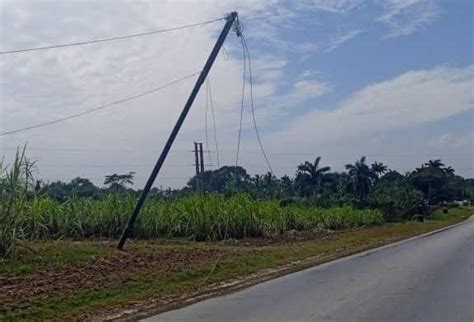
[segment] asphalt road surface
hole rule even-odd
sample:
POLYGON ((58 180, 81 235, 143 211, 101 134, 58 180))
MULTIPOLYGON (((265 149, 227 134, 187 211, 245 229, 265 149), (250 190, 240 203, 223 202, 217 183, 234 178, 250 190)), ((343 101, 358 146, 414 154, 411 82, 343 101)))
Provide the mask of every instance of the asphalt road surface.
POLYGON ((269 281, 223 297, 209 299, 178 310, 167 312, 149 319, 147 321, 322 321, 474 321, 474 217, 463 224, 436 234, 404 242, 398 244, 335 261, 269 281))

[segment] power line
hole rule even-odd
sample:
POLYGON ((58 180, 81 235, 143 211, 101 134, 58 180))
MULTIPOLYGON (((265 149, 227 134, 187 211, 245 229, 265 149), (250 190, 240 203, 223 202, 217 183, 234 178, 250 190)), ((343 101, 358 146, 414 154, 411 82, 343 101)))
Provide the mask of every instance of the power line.
MULTIPOLYGON (((108 165, 67 165, 63 164, 51 165, 53 164, 47 165, 38 165, 38 168, 99 168, 137 168, 150 167, 150 165, 132 165, 134 164, 128 165, 112 165, 114 164, 108 165)), ((297 164, 293 165, 276 165, 276 169, 285 170, 297 170, 298 166, 297 164)), ((254 163, 243 162, 243 166, 253 169, 258 168, 265 168, 267 165, 252 164, 254 163)), ((193 164, 172 164, 167 166, 183 167, 190 168, 196 166, 193 164)), ((474 171, 474 168, 456 167, 455 170, 458 171, 474 171)), ((400 171, 411 171, 416 168, 404 168, 400 171)), ((206 166, 212 166, 209 164, 203 164, 206 166)))
MULTIPOLYGON (((368 157, 412 157, 416 156, 429 157, 435 157, 440 156, 447 157, 451 156, 451 157, 455 156, 466 157, 473 157, 474 154, 449 154, 443 153, 437 154, 435 153, 431 154, 427 153, 425 154, 421 153, 403 154, 395 154, 373 153, 358 153, 357 155, 362 155, 368 157)), ((299 156, 297 155, 306 156, 315 156, 319 153, 315 152, 313 153, 311 152, 271 152, 268 154, 275 155, 279 155, 286 156, 284 155, 293 156, 299 156)), ((327 154, 333 156, 353 156, 357 154, 354 153, 352 154, 327 154)), ((258 151, 249 151, 249 153, 261 153, 258 151)))
MULTIPOLYGON (((419 156, 424 157, 463 157, 470 158, 474 157, 474 154, 464 153, 392 153, 388 154, 384 153, 363 153, 363 152, 356 155, 363 155, 369 157, 415 157, 419 156)), ((28 148, 27 151, 63 152, 138 152, 142 150, 130 149, 109 149, 87 148, 28 148)), ((266 151, 268 155, 295 156, 316 156, 318 152, 270 152, 266 151)), ((193 152, 193 150, 182 148, 184 149, 174 149, 169 152, 193 152)), ((16 151, 18 147, 0 147, 0 150, 16 151)), ((329 156, 353 156, 357 154, 326 154, 329 156)), ((249 154, 261 154, 261 151, 255 150, 244 151, 249 154)), ((234 150, 228 149, 220 150, 221 153, 222 151, 231 153, 234 150)), ((217 153, 213 150, 205 150, 204 152, 217 153)))
POLYGON ((116 101, 103 105, 93 108, 87 110, 83 112, 75 114, 69 116, 46 122, 14 130, 4 132, 0 133, 0 136, 4 136, 13 134, 37 128, 42 127, 53 124, 62 122, 88 114, 101 110, 103 110, 119 104, 123 103, 145 96, 153 93, 168 87, 182 81, 195 76, 200 73, 200 71, 175 80, 161 86, 139 94, 135 95, 116 101))
POLYGON ((262 154, 272 175, 273 175, 273 171, 270 163, 261 140, 259 131, 256 120, 253 93, 253 85, 252 74, 251 59, 249 50, 243 33, 241 33, 241 39, 242 37, 244 47, 247 54, 247 58, 249 70, 249 79, 250 91, 251 109, 253 122, 256 135, 262 154))
MULTIPOLYGON (((38 167, 43 168, 70 168, 68 167, 75 168, 98 168, 119 167, 151 167, 151 165, 149 164, 95 164, 97 165, 91 164, 39 164, 38 167)), ((194 164, 179 164, 169 163, 165 166, 170 167, 194 167, 194 164)))
MULTIPOLYGON (((131 149, 109 149, 87 148, 27 148, 28 151, 38 151, 61 152, 139 152, 143 150, 131 149)), ((169 152, 193 152, 193 150, 185 149, 173 149, 169 152)), ((18 147, 2 147, 0 150, 7 150, 14 151, 18 150, 18 147)), ((216 152, 211 150, 210 153, 214 153, 216 152)))
MULTIPOLYGON (((39 179, 41 180, 56 181, 60 181, 64 182, 66 181, 61 181, 64 180, 71 180, 78 177, 82 177, 79 175, 80 176, 71 177, 63 179, 60 179, 52 177, 42 177, 40 174, 39 179)), ((162 176, 161 175, 160 180, 167 179, 190 179, 191 176, 185 177, 187 176, 162 176)), ((104 180, 105 175, 102 177, 88 177, 84 179, 95 180, 104 180)), ((147 176, 134 176, 134 179, 142 179, 147 178, 147 176)))
POLYGON ((206 147, 208 151, 208 155, 209 161, 212 167, 213 162, 212 161, 212 157, 210 151, 209 142, 208 119, 209 99, 209 80, 207 77, 206 82, 206 87, 205 91, 206 95, 205 110, 205 139, 206 147))
POLYGON ((0 51, 0 55, 10 54, 17 53, 34 51, 45 50, 60 48, 76 46, 106 42, 125 39, 137 37, 147 36, 155 34, 173 31, 200 26, 226 19, 224 16, 223 18, 219 18, 205 21, 203 22, 190 24, 177 27, 170 28, 146 32, 114 37, 98 39, 93 40, 70 43, 61 44, 30 48, 19 49, 6 51, 0 51))
POLYGON ((213 128, 213 132, 216 155, 216 164, 218 169, 220 166, 219 154, 219 150, 217 136, 216 122, 215 115, 213 98, 212 94, 211 85, 209 78, 206 78, 206 94, 205 117, 205 140, 210 166, 215 167, 212 160, 211 151, 209 143, 209 138, 208 115, 209 106, 210 107, 212 115, 213 128))
POLYGON ((241 97, 241 103, 240 116, 239 127, 238 138, 236 156, 236 160, 235 165, 237 166, 238 164, 240 152, 241 138, 242 129, 243 115, 244 106, 245 94, 246 76, 246 72, 247 62, 246 63, 247 56, 245 48, 242 37, 240 37, 243 51, 243 76, 242 80, 241 97))
MULTIPOLYGON (((218 169, 220 167, 219 150, 217 135, 217 131, 215 114, 214 103, 212 92, 212 88, 211 86, 210 79, 208 79, 209 89, 209 96, 213 125, 213 131, 215 147, 216 159, 218 169)), ((208 148, 210 154, 210 148, 208 148)))

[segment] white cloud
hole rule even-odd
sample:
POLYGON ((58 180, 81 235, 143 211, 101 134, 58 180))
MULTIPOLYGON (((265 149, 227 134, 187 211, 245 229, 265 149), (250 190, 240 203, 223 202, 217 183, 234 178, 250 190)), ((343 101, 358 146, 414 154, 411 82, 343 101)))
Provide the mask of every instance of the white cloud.
MULTIPOLYGON (((3 56, 0 65, 1 86, 0 101, 1 106, 0 132, 6 131, 56 119, 122 98, 143 92, 200 69, 208 55, 223 24, 217 23, 201 27, 128 40, 48 51, 3 56)), ((256 99, 263 104, 269 103, 271 95, 284 98, 284 102, 293 104, 324 93, 328 90, 327 85, 310 78, 300 79, 284 95, 277 90, 287 67, 289 53, 305 54, 316 49, 313 43, 294 43, 290 40, 280 38, 282 29, 293 27, 295 13, 276 2, 249 0, 250 1, 158 2, 104 1, 93 6, 86 2, 54 3, 54 11, 48 2, 2 2, 1 41, 3 50, 77 41, 146 31, 182 25, 222 16, 232 10, 237 10, 245 23, 245 30, 251 51, 256 99), (261 46, 271 50, 259 51, 254 48, 261 46)), ((123 171, 116 164, 142 164, 151 166, 135 168, 141 182, 147 174, 175 121, 195 81, 190 79, 156 93, 92 115, 7 137, 0 138, 0 147, 13 147, 28 141, 44 177, 65 179, 78 175, 96 178, 108 173, 123 171), (82 153, 59 151, 52 153, 47 149, 95 149, 82 153), (55 164, 69 165, 73 168, 56 168, 55 164), (105 165, 99 168, 89 167, 97 164, 105 165), (102 149, 115 152, 105 153, 102 149)), ((216 108, 220 144, 234 146, 240 111, 240 86, 242 79, 242 52, 239 39, 231 32, 226 42, 226 57, 219 55, 210 74, 216 108)), ((175 144, 178 149, 187 149, 194 140, 204 141, 204 91, 201 91, 175 144)), ((172 155, 164 169, 164 177, 185 177, 192 174, 191 155, 172 155)), ((221 155, 222 162, 232 163, 233 152, 221 155)), ((185 180, 170 180, 163 184, 183 184, 185 180)))
POLYGON ((286 99, 282 100, 287 104, 289 103, 295 105, 299 103, 307 100, 313 98, 319 97, 327 93, 331 90, 331 86, 326 82, 316 79, 303 79, 298 81, 293 84, 293 90, 288 94, 286 99))
MULTIPOLYGON (((84 40, 166 28, 222 16, 232 10, 237 10, 245 26, 245 31, 251 51, 258 119, 266 142, 268 130, 278 131, 282 119, 293 125, 282 130, 285 141, 293 140, 291 148, 305 150, 305 145, 326 141, 328 137, 337 138, 350 137, 361 132, 358 125, 382 131, 387 128, 416 124, 402 119, 404 113, 387 108, 411 105, 435 106, 434 111, 423 110, 428 120, 423 120, 417 115, 414 119, 420 122, 447 116, 447 111, 438 111, 440 105, 454 109, 467 96, 458 88, 468 81, 460 79, 461 70, 445 68, 407 73, 386 82, 369 86, 353 95, 332 112, 315 112, 298 119, 305 110, 304 106, 332 91, 334 86, 317 73, 310 71, 294 76, 293 66, 300 67, 293 59, 325 50, 331 51, 360 34, 359 29, 348 31, 332 26, 320 37, 321 29, 312 29, 315 13, 343 20, 367 2, 345 0, 331 1, 306 1, 300 6, 283 4, 279 1, 254 0, 240 1, 174 1, 144 2, 116 0, 94 3, 86 2, 1 1, 1 50, 84 40), (300 32, 304 28, 306 43, 292 33, 300 32), (377 117, 386 125, 379 127, 377 117), (373 102, 374 109, 365 110, 373 102)), ((200 69, 214 43, 222 22, 198 28, 130 40, 50 51, 4 56, 0 61, 0 132, 42 122, 79 112, 85 109, 148 90, 200 69)), ((63 179, 78 175, 97 178, 105 174, 125 170, 113 164, 141 164, 150 166, 126 169, 136 170, 139 177, 146 176, 177 117, 195 81, 187 80, 175 86, 111 110, 16 136, 0 138, 0 146, 11 147, 28 141, 45 177, 63 179), (99 151, 79 153, 41 151, 50 148, 95 149, 99 151), (76 165, 72 168, 41 167, 48 164, 76 165), (108 168, 77 167, 96 164, 113 165, 108 168)), ((242 52, 238 38, 231 33, 225 43, 226 57, 219 55, 210 75, 215 103, 220 144, 229 148, 221 154, 221 162, 233 163, 235 142, 240 111, 240 86, 242 79, 242 52)), ((201 91, 175 144, 177 149, 190 149, 193 141, 204 141, 204 91, 201 91)), ((185 179, 170 179, 192 175, 192 154, 173 152, 165 165, 163 176, 171 178, 161 184, 184 185, 185 179)), ((404 33, 427 23, 423 17, 405 26, 397 26, 411 6, 399 4, 385 7, 387 11, 379 21, 404 33)), ((251 131, 244 134, 244 148, 256 149, 251 131)), ((246 125, 251 126, 248 107, 246 103, 246 125)))
POLYGON ((474 150, 474 128, 470 133, 463 133, 460 136, 459 133, 455 133, 447 132, 443 134, 433 138, 429 143, 433 148, 441 149, 445 151, 458 150, 464 150, 468 154, 474 150))
POLYGON ((331 39, 325 51, 330 52, 334 50, 342 45, 346 42, 354 38, 363 32, 359 29, 355 29, 343 33, 336 36, 331 39))
POLYGON ((388 0, 382 2, 384 9, 384 13, 376 20, 386 25, 390 30, 386 37, 388 38, 409 35, 426 26, 434 22, 440 16, 441 10, 432 0, 388 0))
MULTIPOLYGON (((262 126, 268 125, 278 120, 292 118, 295 112, 302 109, 307 102, 322 96, 332 91, 333 87, 330 83, 319 78, 318 73, 311 71, 305 71, 293 82, 287 88, 283 89, 274 88, 272 94, 261 96, 258 100, 257 118, 262 126)), ((246 123, 246 127, 251 127, 252 123, 246 123)))
MULTIPOLYGON (((285 119, 293 118, 295 112, 301 113, 304 109, 305 104, 311 100, 321 97, 332 91, 333 87, 330 83, 321 79, 319 73, 309 70, 302 73, 286 88, 281 85, 281 81, 279 82, 280 86, 273 86, 270 88, 260 84, 255 85, 254 93, 256 110, 256 118, 259 126, 263 128, 285 119)), ((247 86, 244 109, 243 129, 253 131, 253 120, 250 116, 250 110, 249 89, 247 86)))
POLYGON ((346 14, 351 11, 363 5, 363 0, 306 0, 308 1, 303 1, 299 4, 306 7, 312 7, 322 11, 338 14, 346 14))
POLYGON ((377 84, 370 85, 356 92, 333 110, 314 110, 293 122, 284 130, 277 134, 278 139, 293 147, 308 145, 315 146, 324 143, 338 141, 361 135, 384 132, 399 128, 416 126, 430 122, 435 122, 465 111, 472 110, 474 106, 472 91, 474 87, 474 65, 463 68, 438 67, 431 70, 410 71, 394 78, 377 84))
MULTIPOLYGON (((4 56, 0 62, 1 87, 0 99, 1 109, 0 132, 48 121, 151 89, 200 69, 203 65, 224 23, 217 23, 201 27, 128 40, 48 51, 4 56)), ((194 80, 187 80, 177 85, 110 110, 48 127, 0 139, 1 147, 12 147, 28 141, 37 158, 43 175, 47 177, 66 178, 77 175, 96 177, 122 169, 113 167, 114 164, 147 164, 151 166, 136 169, 139 176, 146 176, 178 115, 193 85, 194 80), (40 150, 51 148, 122 150, 133 150, 133 153, 112 153, 92 152, 80 154, 62 151, 54 154, 40 150), (46 168, 47 164, 84 165, 84 168, 63 169, 59 168, 46 168), (111 164, 110 168, 87 168, 95 164, 111 164)), ((266 6, 260 1, 244 3, 217 2, 211 3, 168 2, 151 3, 120 1, 105 1, 93 6, 86 2, 55 3, 53 11, 49 2, 12 2, 2 5, 2 50, 90 39, 153 30, 201 21, 223 15, 236 7, 242 7, 241 12, 258 14, 266 6)), ((227 61, 220 54, 210 74, 217 108, 216 115, 223 142, 227 141, 226 130, 238 123, 238 109, 242 68, 239 40, 231 33, 225 43, 229 53, 227 61)), ((203 140, 203 118, 204 96, 202 90, 176 143, 177 148, 187 148, 192 140, 203 140)), ((165 167, 164 176, 184 176, 192 174, 192 168, 184 165, 191 163, 188 154, 170 156, 170 167, 165 167), (183 167, 172 167, 173 163, 183 167)), ((259 72, 262 86, 270 88, 279 78, 278 70, 286 66, 275 54, 275 58, 265 60, 273 63, 272 70, 259 72)), ((259 59, 254 59, 254 69, 260 70, 259 59)))

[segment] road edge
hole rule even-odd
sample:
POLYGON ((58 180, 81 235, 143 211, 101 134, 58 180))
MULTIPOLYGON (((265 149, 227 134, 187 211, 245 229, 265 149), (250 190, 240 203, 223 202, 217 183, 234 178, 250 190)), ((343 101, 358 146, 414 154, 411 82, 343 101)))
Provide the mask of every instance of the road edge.
POLYGON ((160 307, 156 301, 141 305, 139 307, 122 311, 116 314, 107 316, 103 316, 97 321, 136 321, 144 319, 166 312, 175 310, 212 298, 225 295, 239 291, 243 289, 274 280, 287 277, 291 274, 298 274, 310 270, 324 269, 332 265, 359 257, 370 256, 371 254, 384 249, 395 247, 408 242, 428 237, 452 229, 465 223, 473 219, 474 214, 457 223, 431 231, 393 242, 388 244, 365 250, 341 257, 336 257, 333 259, 320 263, 317 262, 320 256, 314 256, 308 257, 302 260, 292 262, 277 268, 267 269, 260 272, 248 275, 240 279, 236 279, 229 282, 210 285, 206 288, 191 295, 174 299, 167 303, 165 307, 160 307))
MULTIPOLYGON (((425 238, 454 228, 463 224, 474 218, 473 214, 464 220, 455 224, 448 226, 432 231, 418 235, 417 235, 391 243, 373 248, 367 250, 343 257, 314 266, 313 268, 333 264, 341 261, 364 256, 367 256, 373 253, 381 250, 398 246, 405 243, 419 239, 425 238)), ((303 271, 308 269, 304 269, 303 271)))

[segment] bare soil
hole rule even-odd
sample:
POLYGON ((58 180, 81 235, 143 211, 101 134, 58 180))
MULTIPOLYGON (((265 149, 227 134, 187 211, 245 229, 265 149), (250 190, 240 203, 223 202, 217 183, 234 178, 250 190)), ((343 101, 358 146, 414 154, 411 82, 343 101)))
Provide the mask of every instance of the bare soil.
POLYGON ((125 283, 138 280, 144 276, 171 274, 182 271, 184 267, 200 267, 211 263, 230 254, 244 251, 231 247, 155 247, 160 245, 149 243, 138 243, 128 248, 126 252, 116 250, 113 242, 104 243, 109 250, 106 256, 94 256, 84 262, 74 265, 62 267, 41 267, 31 274, 12 276, 0 276, 0 301, 3 310, 13 312, 35 306, 47 298, 65 298, 74 294, 81 290, 110 289, 125 283))

